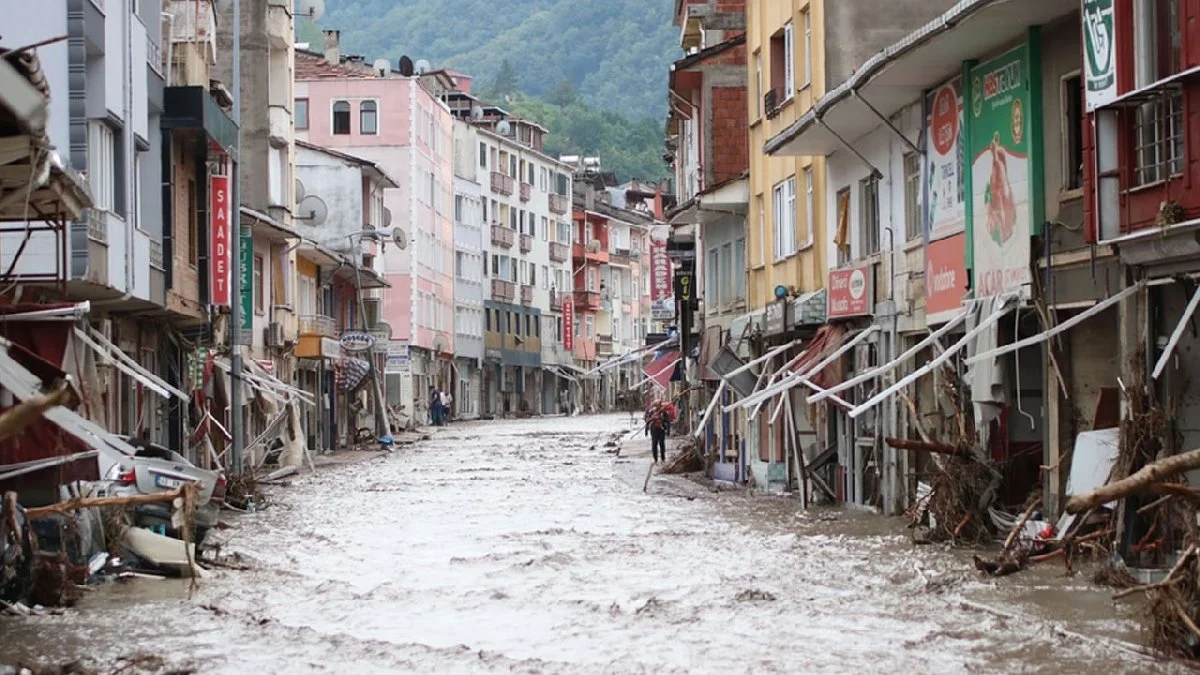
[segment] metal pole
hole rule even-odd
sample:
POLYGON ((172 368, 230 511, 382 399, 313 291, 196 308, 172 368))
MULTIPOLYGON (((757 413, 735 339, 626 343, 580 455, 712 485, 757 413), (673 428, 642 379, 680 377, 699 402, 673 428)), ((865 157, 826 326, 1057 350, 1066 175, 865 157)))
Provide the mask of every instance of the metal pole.
MULTIPOLYGON (((367 353, 370 360, 370 373, 372 381, 372 387, 370 393, 372 400, 375 420, 374 431, 377 439, 391 435, 390 421, 381 386, 381 376, 373 346, 367 353)), ((364 332, 371 330, 367 323, 367 316, 364 301, 364 295, 361 278, 360 259, 355 265, 357 302, 359 309, 364 332)))
POLYGON ((242 138, 240 108, 242 103, 240 57, 241 38, 240 34, 241 0, 233 0, 232 39, 232 115, 237 131, 237 142, 233 159, 231 182, 231 217, 230 256, 238 264, 230 280, 230 303, 231 307, 229 332, 231 345, 230 357, 231 373, 231 426, 232 442, 229 466, 232 476, 241 475, 244 448, 243 407, 241 382, 242 377, 241 328, 242 317, 241 296, 241 235, 239 171, 240 150, 242 138))

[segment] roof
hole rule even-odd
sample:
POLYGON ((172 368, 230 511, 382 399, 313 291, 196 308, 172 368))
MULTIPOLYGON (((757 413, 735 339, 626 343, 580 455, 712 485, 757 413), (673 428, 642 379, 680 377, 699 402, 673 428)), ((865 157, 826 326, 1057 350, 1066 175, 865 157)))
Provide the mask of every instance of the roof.
POLYGON ((709 59, 725 52, 729 50, 746 44, 746 36, 743 34, 734 38, 703 49, 693 54, 687 56, 674 62, 671 67, 672 73, 687 69, 700 64, 709 59))
POLYGON ((365 168, 369 168, 376 172, 381 181, 388 183, 391 187, 395 188, 399 187, 399 183, 388 175, 379 165, 371 161, 353 155, 329 148, 316 145, 309 142, 297 139, 295 144, 299 147, 329 155, 365 168))
POLYGON ((295 64, 294 79, 298 81, 307 80, 332 79, 378 79, 373 71, 363 65, 349 65, 344 61, 335 66, 328 63, 324 55, 306 50, 295 50, 295 64))

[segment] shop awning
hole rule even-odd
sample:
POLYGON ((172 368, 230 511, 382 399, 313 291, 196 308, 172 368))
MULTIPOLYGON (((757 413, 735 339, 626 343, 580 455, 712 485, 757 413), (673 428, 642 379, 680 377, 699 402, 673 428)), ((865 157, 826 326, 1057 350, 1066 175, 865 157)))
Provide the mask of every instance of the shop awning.
MULTIPOLYGON (((251 359, 243 358, 242 378, 248 386, 262 394, 280 403, 286 403, 293 397, 306 405, 315 406, 315 397, 309 393, 286 384, 269 374, 251 359)), ((225 358, 217 358, 213 360, 214 365, 226 373, 232 375, 232 370, 229 361, 225 358)))
POLYGON ((640 348, 622 356, 612 358, 583 373, 584 378, 585 377, 631 362, 639 361, 648 353, 652 353, 672 345, 678 342, 678 337, 672 337, 654 345, 640 348))
POLYGON ((848 414, 852 419, 857 418, 894 394, 947 361, 987 330, 993 326, 1004 316, 1016 306, 1019 295, 1013 294, 991 299, 993 310, 990 315, 943 352, 920 368, 910 373, 897 382, 875 395, 867 401, 852 409, 848 414))
POLYGON ((805 350, 777 373, 775 381, 760 391, 724 409, 728 411, 738 407, 745 408, 756 407, 752 417, 756 417, 758 409, 765 401, 802 384, 814 389, 822 388, 812 381, 813 377, 835 362, 861 342, 879 330, 879 325, 874 325, 866 330, 843 333, 840 337, 832 334, 835 329, 827 325, 820 330, 805 350))
POLYGON ((146 388, 167 400, 174 396, 184 401, 188 401, 190 396, 166 382, 140 365, 102 334, 89 326, 83 328, 75 327, 76 338, 97 353, 104 363, 113 365, 127 375, 133 378, 146 388))
POLYGON ((926 92, 961 74, 963 62, 995 52, 1021 39, 1029 27, 1047 24, 1053 20, 1079 11, 1079 0, 962 0, 944 14, 867 60, 846 81, 823 97, 797 121, 765 143, 766 154, 781 156, 827 156, 882 126, 898 112, 922 99, 926 92))
MULTIPOLYGON (((111 456, 116 452, 126 456, 133 456, 136 452, 134 448, 76 412, 63 406, 56 406, 45 411, 42 416, 92 450, 111 456)), ((12 392, 18 400, 28 400, 42 394, 42 381, 8 353, 12 343, 0 337, 0 385, 12 392)))
POLYGON ((643 367, 643 371, 646 376, 645 381, 638 383, 639 387, 647 381, 652 382, 661 389, 667 390, 674 370, 681 358, 680 352, 672 351, 662 356, 643 367))
POLYGON ((577 378, 560 367, 556 365, 543 365, 544 370, 554 375, 573 382, 577 381, 577 378))

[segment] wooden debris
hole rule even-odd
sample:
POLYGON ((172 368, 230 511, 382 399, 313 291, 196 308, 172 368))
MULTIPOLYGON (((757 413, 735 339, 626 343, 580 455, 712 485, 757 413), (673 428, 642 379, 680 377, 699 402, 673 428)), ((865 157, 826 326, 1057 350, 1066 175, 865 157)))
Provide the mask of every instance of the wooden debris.
POLYGON ((1109 483, 1083 495, 1078 495, 1068 500, 1065 509, 1067 513, 1075 514, 1110 502, 1122 499, 1155 488, 1164 489, 1156 484, 1192 470, 1200 468, 1200 449, 1185 453, 1164 458, 1146 465, 1136 472, 1126 478, 1109 483))
POLYGON ((29 519, 36 519, 51 515, 62 514, 80 509, 111 507, 125 507, 156 503, 171 502, 184 496, 188 485, 166 492, 141 495, 100 497, 88 497, 73 499, 47 506, 27 509, 26 514, 29 519))
POLYGON ((1026 509, 1006 539, 1002 551, 1002 556, 1008 554, 1019 537, 1019 534, 1036 509, 1041 505, 1041 498, 1037 497, 1026 509))
POLYGON ((52 393, 34 397, 13 406, 0 415, 0 441, 10 438, 22 432, 31 424, 41 418, 44 412, 52 408, 70 403, 73 397, 73 392, 68 382, 63 381, 52 393))
POLYGON ((901 450, 920 452, 925 452, 955 456, 961 456, 964 454, 962 448, 948 444, 887 437, 885 441, 890 447, 901 450))

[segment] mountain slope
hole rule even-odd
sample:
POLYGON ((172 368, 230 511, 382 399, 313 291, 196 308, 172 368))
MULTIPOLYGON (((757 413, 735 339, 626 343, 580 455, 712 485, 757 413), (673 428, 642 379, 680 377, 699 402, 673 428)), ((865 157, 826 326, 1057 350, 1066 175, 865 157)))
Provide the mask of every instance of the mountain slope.
MULTIPOLYGON (((370 59, 387 58, 396 63, 401 55, 427 60, 435 66, 451 68, 472 74, 480 89, 492 82, 505 59, 515 67, 519 91, 541 97, 570 80, 584 103, 632 119, 652 118, 660 121, 665 116, 665 92, 668 64, 678 55, 678 35, 671 22, 672 0, 417 0, 326 0, 326 15, 318 22, 321 28, 339 28, 344 53, 362 54, 370 59)), ((310 23, 298 21, 300 38, 320 46, 318 34, 310 23)))

